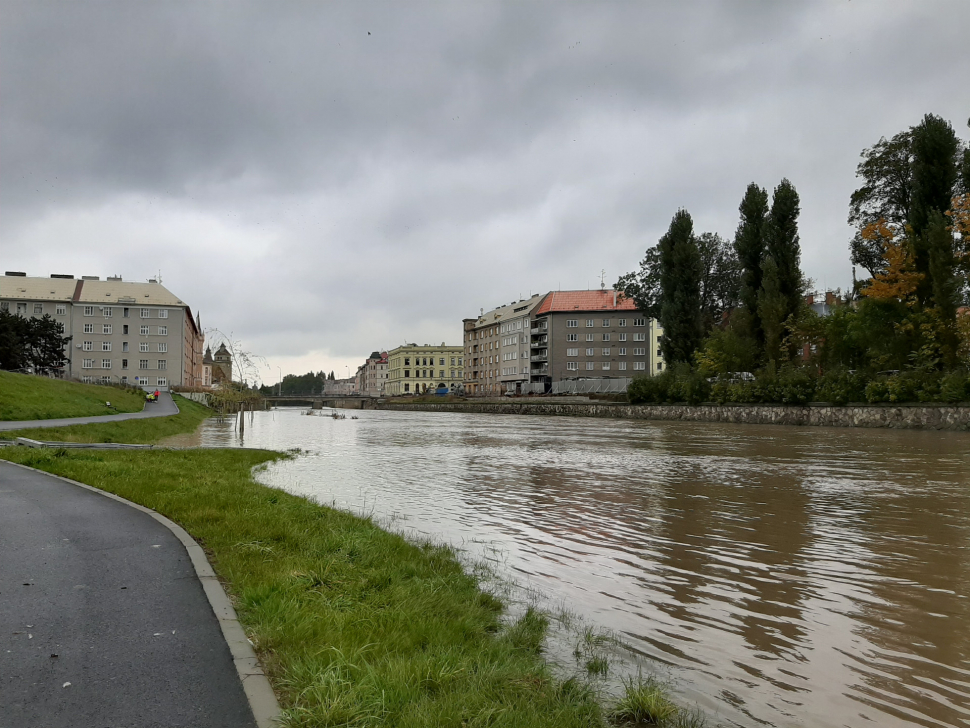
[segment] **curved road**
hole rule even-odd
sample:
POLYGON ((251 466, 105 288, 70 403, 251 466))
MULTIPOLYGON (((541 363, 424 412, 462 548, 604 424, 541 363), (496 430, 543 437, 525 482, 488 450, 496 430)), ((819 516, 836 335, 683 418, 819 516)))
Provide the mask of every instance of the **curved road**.
POLYGON ((0 709, 0 728, 103 728, 107 726, 240 728, 256 725, 220 626, 183 545, 170 530, 144 512, 62 480, 0 461, 0 709))
POLYGON ((178 414, 179 410, 169 392, 160 392, 159 401, 146 404, 142 412, 82 417, 21 421, 0 421, 0 431, 4 431, 34 428, 45 428, 109 422, 167 416, 178 414))

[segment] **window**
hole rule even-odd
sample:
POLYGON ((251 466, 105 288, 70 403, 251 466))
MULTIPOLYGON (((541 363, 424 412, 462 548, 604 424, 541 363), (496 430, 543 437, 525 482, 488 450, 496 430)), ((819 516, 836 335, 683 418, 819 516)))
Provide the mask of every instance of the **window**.
POLYGON ((458 366, 463 366, 463 359, 464 358, 460 357, 458 359, 458 366))
POLYGON ((149 318, 150 316, 150 309, 146 308, 142 308, 141 310, 140 308, 140 317, 143 318, 149 318))
POLYGON ((569 342, 574 342, 578 341, 578 335, 574 333, 571 333, 566 335, 566 341, 569 342))
POLYGON ((662 356, 662 351, 659 347, 657 350, 657 356, 660 357, 662 356))
POLYGON ((146 336, 149 335, 149 327, 146 325, 142 325, 144 326, 140 326, 140 335, 146 336))
POLYGON ((123 329, 122 333, 125 335, 128 335, 129 333, 129 326, 127 325, 123 325, 123 329))
POLYGON ((157 386, 167 386, 167 378, 163 377, 159 377, 156 381, 157 381, 157 386))
POLYGON ((607 318, 602 320, 602 326, 604 327, 608 327, 612 324, 610 324, 611 320, 607 318))
POLYGON ((410 391, 409 388, 410 387, 409 383, 405 383, 404 386, 404 392, 408 392, 410 391))
POLYGON ((440 366, 444 366, 445 364, 445 358, 441 357, 443 358, 440 358, 439 363, 440 366))
POLYGON ((139 369, 148 369, 148 366, 149 360, 139 360, 139 369))
POLYGON ((124 307, 123 310, 123 316, 124 318, 128 318, 130 314, 130 310, 128 307, 124 307))
POLYGON ((603 341, 606 342, 610 341, 610 336, 612 336, 608 333, 604 333, 606 334, 603 334, 603 341))
POLYGON ((567 349, 566 353, 567 357, 573 357, 578 356, 578 348, 567 348, 567 349))
POLYGON ((139 345, 139 351, 142 352, 148 352, 149 350, 149 343, 147 342, 140 342, 139 345))
POLYGON ((126 384, 128 383, 128 377, 126 376, 122 376, 121 379, 121 383, 126 384))
POLYGON ((128 352, 129 350, 129 343, 127 342, 122 342, 122 352, 128 352))
POLYGON ((455 378, 455 371, 456 370, 452 369, 450 371, 450 378, 453 379, 455 378))
POLYGON ((101 383, 104 384, 110 384, 112 380, 110 375, 105 375, 100 378, 101 383))
POLYGON ((586 335, 586 341, 589 342, 593 342, 594 340, 594 334, 590 334, 592 333, 586 335))
POLYGON ((108 324, 104 324, 102 327, 102 333, 105 334, 111 334, 112 332, 112 325, 108 324))
POLYGON ((645 362, 640 361, 642 362, 634 362, 634 370, 642 371, 645 370, 645 362))
MULTIPOLYGON (((124 371, 128 369, 128 359, 122 359, 122 363, 121 367, 124 371)), ((122 377, 123 381, 126 381, 126 377, 122 377)))
POLYGON ((164 319, 168 318, 168 309, 159 309, 158 312, 158 318, 164 319))
POLYGON ((167 369, 167 360, 158 360, 157 364, 158 364, 157 368, 160 370, 164 370, 167 369))
POLYGON ((594 368, 594 362, 586 362, 586 370, 591 372, 594 368))
POLYGON ((111 367, 111 360, 109 359, 103 359, 102 362, 102 368, 105 369, 110 369, 111 367))
POLYGON ((113 308, 109 306, 103 308, 103 315, 105 318, 109 318, 113 316, 113 308))
POLYGON ((618 326, 621 327, 625 327, 626 325, 626 319, 622 318, 618 320, 618 326))
POLYGON ((566 365, 566 369, 570 371, 574 371, 578 370, 578 362, 567 362, 566 365))
MULTIPOLYGON (((451 357, 450 362, 452 367, 456 365, 456 357, 451 357)), ((452 377, 454 377, 454 374, 452 374, 452 377)))
POLYGON ((625 356, 627 353, 627 349, 624 347, 622 347, 618 349, 618 355, 621 356, 625 356))
POLYGON ((88 369, 93 368, 94 364, 94 360, 92 359, 84 359, 82 364, 82 368, 88 369))
POLYGON ((627 340, 627 334, 625 333, 620 333, 618 336, 618 340, 622 342, 628 341, 627 340))
POLYGON ((102 344, 102 351, 111 351, 111 342, 109 341, 103 341, 102 344))
POLYGON ((646 354, 646 349, 644 348, 634 348, 633 352, 634 356, 645 356, 646 354))
POLYGON ((33 306, 33 313, 36 314, 42 314, 43 312, 43 305, 40 303, 35 303, 33 306))
POLYGON ((94 314, 94 307, 92 306, 85 306, 83 310, 83 315, 86 316, 93 316, 94 314))
POLYGON ((158 344, 158 352, 163 353, 167 352, 167 343, 161 342, 159 343, 158 344))
POLYGON ((9 312, 9 302, 5 301, 1 302, 0 303, 0 310, 7 312, 9 312))
POLYGON ((444 370, 440 370, 439 373, 439 378, 441 379, 445 378, 445 372, 444 370))
POLYGON ((657 370, 662 370, 663 366, 663 364, 658 362, 657 365, 657 370))
POLYGON ((404 365, 407 366, 411 365, 410 364, 410 357, 405 357, 404 361, 404 365))
POLYGON ((603 362, 602 365, 602 370, 610 370, 611 366, 611 362, 603 362))
POLYGON ((578 320, 573 319, 571 320, 567 320, 566 324, 568 329, 569 328, 573 328, 578 327, 578 320))
POLYGON ((93 349, 93 342, 89 341, 83 341, 82 344, 82 350, 85 351, 92 351, 93 349))
POLYGON ((605 347, 601 349, 602 353, 602 356, 610 356, 611 351, 610 347, 605 347))
POLYGON ((646 326, 645 325, 645 319, 643 318, 634 318, 633 321, 633 326, 638 327, 646 326))
POLYGON ((594 348, 587 348, 585 351, 586 356, 594 356, 594 348))
POLYGON ((592 319, 588 319, 587 321, 586 319, 586 327, 588 328, 592 328, 596 322, 592 319))
POLYGON ((159 326, 158 329, 158 334, 161 335, 167 335, 167 326, 159 326))
POLYGON ((94 325, 92 324, 84 324, 83 327, 83 333, 87 333, 86 334, 95 332, 94 331, 94 325))
POLYGON ((625 362, 618 362, 618 370, 623 371, 627 370, 627 363, 625 362))
POLYGON ((645 341, 646 339, 646 335, 642 333, 635 333, 633 336, 633 340, 636 341, 645 341))
POLYGON ((404 370, 404 378, 409 378, 410 376, 410 370, 404 370))

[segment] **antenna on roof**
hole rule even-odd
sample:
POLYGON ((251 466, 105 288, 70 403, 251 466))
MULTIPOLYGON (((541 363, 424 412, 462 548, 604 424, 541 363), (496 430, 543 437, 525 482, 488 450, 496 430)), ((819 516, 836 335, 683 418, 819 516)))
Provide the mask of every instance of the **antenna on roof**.
POLYGON ((606 273, 605 269, 601 269, 601 290, 605 290, 605 273, 606 273))

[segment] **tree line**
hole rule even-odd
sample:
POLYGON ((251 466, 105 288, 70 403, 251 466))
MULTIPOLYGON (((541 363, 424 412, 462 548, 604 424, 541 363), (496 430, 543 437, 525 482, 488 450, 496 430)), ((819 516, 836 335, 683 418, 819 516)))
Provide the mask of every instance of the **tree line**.
POLYGON ((64 336, 64 326, 48 314, 41 317, 27 317, 0 310, 0 369, 30 371, 40 374, 54 374, 60 372, 69 361, 64 349, 72 338, 64 336))
POLYGON ((664 375, 633 380, 629 393, 633 401, 808 401, 814 398, 836 401, 970 400, 970 318, 965 309, 970 299, 970 151, 946 120, 928 113, 920 123, 863 151, 856 173, 863 183, 850 197, 849 222, 857 229, 849 245, 852 263, 870 274, 836 295, 833 307, 820 316, 805 300, 811 284, 801 269, 800 199, 793 183, 783 178, 770 194, 756 183, 749 184, 739 205, 739 223, 731 243, 712 232, 696 233, 688 210, 677 210, 659 243, 647 250, 638 270, 621 277, 615 286, 663 326, 661 349, 668 366, 664 375))
POLYGON ((275 395, 281 391, 283 395, 298 395, 323 394, 327 381, 332 382, 336 380, 334 370, 328 374, 323 371, 314 373, 312 371, 302 375, 294 375, 288 374, 283 377, 281 385, 265 384, 260 387, 260 392, 265 395, 275 395))

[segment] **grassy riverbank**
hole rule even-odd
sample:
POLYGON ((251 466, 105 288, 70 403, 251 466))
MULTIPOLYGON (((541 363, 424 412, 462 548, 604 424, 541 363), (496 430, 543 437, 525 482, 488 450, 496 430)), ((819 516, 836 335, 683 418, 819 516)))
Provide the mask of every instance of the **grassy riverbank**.
POLYGON ((128 420, 87 425, 76 425, 54 428, 38 428, 0 432, 0 440, 21 437, 41 440, 86 443, 128 443, 141 444, 154 443, 163 438, 173 435, 193 432, 203 420, 212 415, 212 411, 203 405, 176 395, 172 395, 180 411, 176 416, 128 420))
POLYGON ((77 383, 37 376, 0 371, 0 421, 46 419, 69 417, 91 416, 141 411, 145 404, 144 394, 115 387, 77 383), (110 401, 111 407, 105 405, 110 401))

